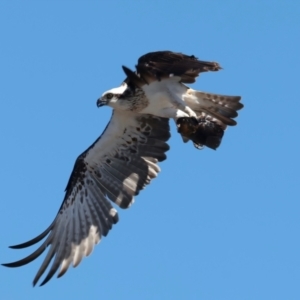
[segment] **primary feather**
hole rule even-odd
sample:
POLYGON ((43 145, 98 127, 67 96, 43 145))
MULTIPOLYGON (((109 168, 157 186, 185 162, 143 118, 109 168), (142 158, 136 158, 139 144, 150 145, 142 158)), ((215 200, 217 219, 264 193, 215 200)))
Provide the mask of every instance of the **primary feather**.
POLYGON ((22 260, 4 265, 8 267, 19 267, 31 262, 39 256, 49 247, 48 253, 33 282, 34 286, 48 267, 50 266, 49 272, 41 284, 48 282, 60 266, 58 277, 62 276, 67 270, 71 263, 76 266, 80 263, 83 257, 90 254, 94 246, 101 240, 102 236, 106 236, 114 224, 118 222, 118 215, 116 209, 111 205, 110 200, 123 208, 129 207, 138 193, 161 171, 156 162, 163 161, 166 157, 165 152, 170 148, 166 142, 170 136, 168 119, 147 115, 139 115, 129 112, 114 111, 113 115, 106 129, 97 141, 77 158, 72 174, 67 185, 65 198, 53 223, 40 235, 29 242, 11 247, 16 249, 25 248, 35 244, 46 237, 46 239, 35 252, 22 260))

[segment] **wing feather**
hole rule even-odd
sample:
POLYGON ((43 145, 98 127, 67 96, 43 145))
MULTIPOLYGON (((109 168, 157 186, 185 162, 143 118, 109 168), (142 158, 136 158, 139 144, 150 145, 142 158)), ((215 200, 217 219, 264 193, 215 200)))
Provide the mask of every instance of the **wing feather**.
POLYGON ((191 83, 195 82, 197 76, 202 72, 213 71, 217 71, 221 69, 220 65, 216 62, 200 61, 194 55, 189 56, 184 54, 168 51, 157 51, 148 53, 140 57, 136 66, 136 74, 129 69, 123 66, 123 70, 127 76, 126 82, 130 85, 134 85, 139 87, 146 83, 149 84, 154 81, 173 76, 178 76, 181 78, 181 82, 186 83, 191 83))
POLYGON ((170 148, 166 143, 170 136, 168 120, 148 115, 138 115, 131 112, 122 112, 114 111, 110 122, 101 136, 83 153, 77 159, 67 185, 65 197, 54 221, 43 233, 28 242, 11 247, 17 249, 31 246, 46 238, 36 251, 22 260, 4 265, 10 267, 17 267, 25 265, 38 257, 47 249, 47 254, 38 271, 33 282, 34 286, 48 268, 49 270, 41 285, 47 283, 59 269, 58 278, 66 273, 71 263, 76 267, 84 257, 91 253, 95 244, 99 242, 102 236, 106 236, 113 225, 118 222, 118 215, 109 199, 124 209, 129 207, 134 200, 134 196, 157 176, 160 170, 157 164, 158 161, 163 161, 166 157, 165 152, 170 148))

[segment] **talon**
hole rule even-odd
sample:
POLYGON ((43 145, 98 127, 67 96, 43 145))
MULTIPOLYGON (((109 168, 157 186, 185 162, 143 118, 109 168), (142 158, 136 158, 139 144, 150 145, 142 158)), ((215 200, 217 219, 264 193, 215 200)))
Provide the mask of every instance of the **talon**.
POLYGON ((196 118, 192 117, 183 117, 177 119, 177 128, 179 133, 184 136, 189 138, 189 137, 197 131, 198 127, 198 121, 196 118))
POLYGON ((193 142, 194 147, 199 150, 203 150, 204 149, 204 145, 196 143, 197 142, 193 142))
POLYGON ((184 110, 189 116, 189 117, 193 118, 191 117, 196 118, 197 118, 197 115, 196 114, 190 107, 186 106, 184 110))

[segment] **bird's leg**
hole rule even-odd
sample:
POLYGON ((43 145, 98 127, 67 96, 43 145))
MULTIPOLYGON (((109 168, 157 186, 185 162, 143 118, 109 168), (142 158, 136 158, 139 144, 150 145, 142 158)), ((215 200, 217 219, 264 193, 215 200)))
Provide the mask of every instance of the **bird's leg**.
POLYGON ((162 114, 161 112, 160 116, 166 118, 174 119, 175 123, 176 123, 178 119, 183 118, 189 118, 189 115, 183 111, 177 108, 173 107, 162 108, 162 114))
POLYGON ((197 119, 197 116, 195 112, 188 106, 186 104, 177 94, 173 92, 168 88, 167 90, 170 97, 169 96, 170 101, 174 107, 175 107, 186 113, 189 117, 197 119))
POLYGON ((191 138, 196 132, 198 128, 199 124, 196 113, 188 106, 186 104, 177 94, 168 89, 168 93, 169 95, 170 101, 175 108, 177 108, 177 112, 176 117, 174 119, 176 123, 178 132, 180 133, 184 141, 185 142, 191 138))

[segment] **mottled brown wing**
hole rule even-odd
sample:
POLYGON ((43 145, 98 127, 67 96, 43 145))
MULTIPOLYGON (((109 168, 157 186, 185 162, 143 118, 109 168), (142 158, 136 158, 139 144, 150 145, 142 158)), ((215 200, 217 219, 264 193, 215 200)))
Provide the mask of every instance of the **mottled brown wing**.
POLYGON ((62 276, 68 269, 70 265, 77 266, 83 258, 91 253, 95 244, 101 240, 102 236, 106 236, 112 227, 118 220, 118 215, 116 210, 112 205, 111 201, 123 208, 129 207, 133 202, 136 195, 158 175, 160 169, 157 163, 164 160, 166 156, 165 152, 170 148, 166 142, 170 136, 170 131, 168 119, 147 115, 139 115, 129 112, 115 111, 109 124, 100 138, 82 154, 78 158, 67 186, 65 198, 53 223, 41 234, 35 238, 25 243, 10 247, 17 249, 25 248, 33 245, 45 238, 44 242, 33 253, 21 260, 3 265, 9 267, 19 267, 29 263, 38 257, 47 249, 47 254, 33 281, 34 286, 49 266, 48 273, 41 284, 42 285, 48 282, 60 267, 58 277, 62 276))
POLYGON ((152 82, 154 80, 159 80, 166 77, 175 76, 180 76, 183 83, 191 83, 195 82, 196 78, 201 72, 212 71, 217 71, 221 69, 220 65, 215 62, 200 61, 193 55, 189 56, 181 53, 177 53, 169 51, 159 51, 146 54, 140 57, 136 66, 137 74, 142 78, 148 83, 152 82))

